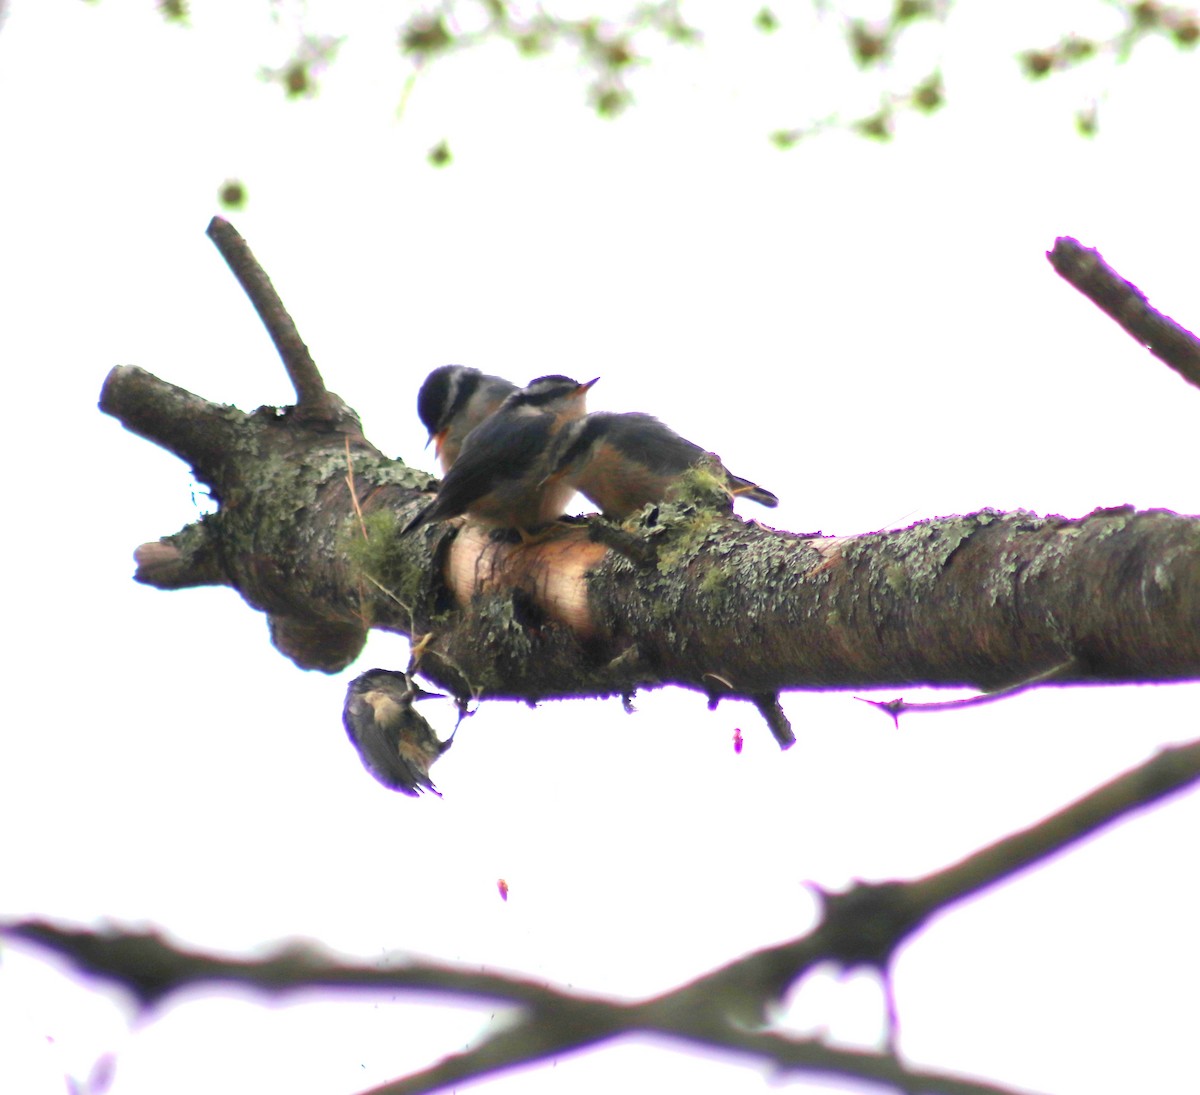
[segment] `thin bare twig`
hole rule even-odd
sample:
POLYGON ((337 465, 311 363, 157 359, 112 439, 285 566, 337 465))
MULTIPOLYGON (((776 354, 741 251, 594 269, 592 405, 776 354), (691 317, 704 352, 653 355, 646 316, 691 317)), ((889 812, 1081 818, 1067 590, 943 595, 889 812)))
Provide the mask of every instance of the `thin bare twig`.
POLYGON ((305 419, 335 421, 340 410, 335 400, 331 399, 315 363, 295 324, 263 268, 251 251, 245 240, 229 222, 216 215, 210 222, 207 232, 246 293, 268 332, 281 358, 297 396, 297 410, 305 419))
POLYGON ((1046 257, 1057 272, 1113 319, 1135 339, 1194 386, 1200 386, 1200 339, 1186 328, 1150 305, 1146 296, 1137 286, 1126 280, 1107 264, 1097 250, 1085 247, 1072 237, 1059 237, 1046 257))
POLYGON ((349 434, 345 438, 345 452, 347 469, 346 480, 353 508, 358 520, 364 541, 369 539, 364 516, 357 494, 355 483, 349 434))
POLYGON ((897 729, 900 715, 911 711, 918 712, 945 711, 978 706, 1014 696, 1026 690, 1059 678, 1076 666, 1076 659, 1069 659, 1043 672, 1005 687, 958 699, 926 703, 906 702, 900 697, 887 701, 878 701, 856 696, 855 699, 882 710, 892 717, 897 729))
POLYGON ((796 743, 796 738, 789 721, 781 706, 778 693, 762 693, 751 696, 753 704, 763 717, 781 750, 786 750, 796 743))

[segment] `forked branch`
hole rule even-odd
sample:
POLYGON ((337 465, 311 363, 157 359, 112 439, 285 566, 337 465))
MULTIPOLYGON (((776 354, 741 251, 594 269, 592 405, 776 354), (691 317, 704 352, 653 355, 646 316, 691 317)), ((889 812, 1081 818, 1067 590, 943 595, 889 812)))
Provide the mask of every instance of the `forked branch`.
POLYGON ((844 894, 823 894, 820 921, 811 932, 790 942, 756 951, 660 996, 630 1003, 559 990, 531 980, 397 957, 387 962, 347 963, 308 945, 290 945, 261 960, 229 959, 178 948, 154 934, 71 930, 40 921, 11 923, 0 930, 12 939, 28 941, 69 958, 81 972, 113 980, 127 987, 143 1005, 154 1006, 171 994, 196 983, 236 984, 275 994, 315 987, 431 991, 466 999, 504 1002, 519 1008, 516 1019, 467 1052, 450 1055, 428 1069, 374 1089, 371 1095, 417 1095, 602 1042, 622 1033, 642 1032, 753 1057, 782 1070, 809 1075, 831 1075, 883 1084, 905 1092, 937 1092, 946 1095, 1008 1095, 1008 1089, 993 1084, 907 1067, 893 1054, 836 1049, 815 1040, 761 1028, 764 1012, 798 979, 820 963, 874 967, 886 975, 896 947, 941 911, 1058 853, 1113 822, 1200 781, 1199 741, 1165 750, 1041 822, 1001 840, 939 872, 907 882, 856 885, 844 894))

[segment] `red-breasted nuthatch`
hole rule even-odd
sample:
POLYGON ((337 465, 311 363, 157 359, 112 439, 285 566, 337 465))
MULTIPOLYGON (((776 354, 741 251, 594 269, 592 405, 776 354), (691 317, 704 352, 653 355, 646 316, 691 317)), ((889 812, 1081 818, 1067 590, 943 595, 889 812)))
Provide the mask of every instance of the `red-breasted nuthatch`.
POLYGON ((730 496, 744 496, 771 508, 779 503, 774 493, 729 472, 717 457, 684 438, 650 414, 595 412, 565 426, 557 438, 550 459, 549 481, 560 481, 584 494, 610 519, 621 520, 639 511, 647 503, 674 500, 684 474, 694 468, 710 470, 730 496))
POLYGON ((548 458, 553 441, 565 424, 581 417, 585 412, 586 393, 597 380, 582 383, 559 374, 537 378, 505 399, 499 410, 470 433, 458 457, 441 483, 436 497, 404 527, 401 536, 423 525, 467 513, 476 522, 496 528, 517 528, 521 533, 559 518, 576 489, 565 481, 550 481, 548 458))
POLYGON ((367 771, 384 786, 412 796, 418 796, 424 788, 439 795, 429 777, 429 767, 450 747, 451 741, 441 742, 428 722, 412 706, 416 699, 425 695, 405 673, 373 668, 355 678, 348 687, 343 714, 344 726, 367 771))
POLYGON ((477 426, 496 411, 508 396, 518 390, 518 386, 498 376, 486 374, 475 368, 459 365, 446 365, 434 369, 424 381, 418 394, 417 406, 419 418, 428 431, 429 441, 435 443, 435 452, 445 474, 457 459, 466 436, 477 426))

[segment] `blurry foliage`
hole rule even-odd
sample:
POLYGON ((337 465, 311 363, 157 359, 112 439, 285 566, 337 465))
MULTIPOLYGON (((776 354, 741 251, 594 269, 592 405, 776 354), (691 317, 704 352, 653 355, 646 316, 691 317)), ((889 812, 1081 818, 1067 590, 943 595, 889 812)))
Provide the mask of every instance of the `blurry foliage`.
POLYGON ((523 57, 538 57, 561 47, 573 51, 589 77, 587 100, 600 116, 615 117, 633 101, 625 76, 636 65, 646 63, 634 47, 634 36, 655 33, 669 41, 685 43, 699 40, 699 32, 685 22, 679 12, 680 0, 663 0, 638 6, 622 20, 611 21, 595 16, 577 19, 561 18, 542 5, 523 15, 510 0, 445 0, 436 11, 423 11, 412 15, 400 30, 399 49, 419 68, 441 56, 494 40, 509 41, 523 57))
POLYGON ((770 33, 779 28, 779 22, 771 9, 764 7, 757 14, 754 21, 756 28, 765 33, 770 33))
POLYGON ((157 6, 160 13, 167 22, 172 22, 184 25, 188 24, 189 9, 186 0, 157 0, 157 6))
MULTIPOLYGON (((1016 58, 1024 75, 1035 81, 1056 73, 1073 70, 1094 59, 1104 57, 1123 63, 1129 59, 1137 45, 1151 36, 1165 37, 1180 49, 1194 48, 1200 36, 1200 13, 1193 9, 1146 0, 1108 0, 1108 5, 1121 15, 1124 26, 1106 38, 1088 38, 1073 33, 1063 36, 1054 45, 1026 50, 1016 58)), ((1099 110, 1094 100, 1076 110, 1075 121, 1077 132, 1084 137, 1095 136, 1099 127, 1099 110)))
POLYGON ((1196 10, 1144 0, 1133 2, 1125 0, 1110 1, 1110 6, 1114 7, 1124 16, 1125 26, 1107 39, 1093 40, 1074 35, 1067 35, 1051 46, 1028 50, 1019 55, 1018 60, 1026 76, 1035 79, 1070 69, 1101 55, 1113 57, 1122 62, 1128 60, 1137 44, 1151 36, 1164 36, 1180 49, 1194 48, 1200 38, 1200 14, 1196 10))
POLYGON ((218 192, 218 202, 224 210, 236 211, 244 209, 247 203, 248 195, 244 183, 237 179, 228 179, 220 185, 218 192))
POLYGON ((335 37, 304 34, 301 38, 291 58, 283 65, 277 68, 264 67, 259 73, 266 80, 280 84, 289 98, 314 97, 318 89, 318 78, 335 58, 343 40, 335 37))
MULTIPOLYGON (((586 101, 601 117, 616 117, 634 101, 628 78, 648 61, 649 39, 686 44, 699 42, 701 32, 683 19, 683 0, 634 0, 622 15, 611 15, 614 5, 605 5, 607 14, 570 17, 559 14, 553 1, 535 5, 518 4, 515 0, 429 0, 413 7, 396 32, 398 49, 417 73, 441 57, 494 41, 508 42, 521 57, 536 58, 561 49, 572 52, 586 76, 586 101)), ((1093 0, 1096 6, 1116 13, 1121 27, 1107 38, 1092 38, 1070 31, 1050 45, 1033 46, 1014 57, 1014 68, 1033 81, 1076 68, 1102 56, 1123 63, 1147 37, 1164 37, 1180 49, 1194 48, 1200 39, 1200 14, 1194 9, 1153 0, 1093 0)), ((837 30, 849 59, 860 71, 888 75, 913 28, 943 32, 956 0, 893 0, 885 17, 861 15, 866 0, 809 0, 821 20, 837 30)), ((876 140, 890 140, 902 112, 929 114, 943 105, 947 97, 940 70, 935 68, 913 85, 885 90, 876 109, 860 118, 836 114, 770 135, 781 149, 832 127, 876 140)), ((291 99, 316 95, 319 78, 336 57, 341 39, 300 30, 292 55, 281 67, 262 70, 265 78, 280 84, 291 99)), ((762 35, 771 35, 786 25, 773 7, 763 6, 745 16, 762 35)), ((269 0, 273 19, 286 13, 299 26, 309 18, 303 0, 269 0)), ((1094 95, 1075 114, 1076 126, 1081 135, 1092 136, 1100 124, 1094 95)), ((170 22, 187 24, 190 0, 157 0, 158 11, 170 22)), ((444 141, 428 153, 429 163, 440 167, 451 161, 444 141)))

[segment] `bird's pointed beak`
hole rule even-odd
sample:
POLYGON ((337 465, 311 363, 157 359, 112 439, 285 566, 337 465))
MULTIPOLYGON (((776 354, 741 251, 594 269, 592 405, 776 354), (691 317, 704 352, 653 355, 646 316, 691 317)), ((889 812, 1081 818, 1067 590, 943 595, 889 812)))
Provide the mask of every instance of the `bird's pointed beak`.
POLYGON ((420 685, 410 679, 410 702, 415 702, 421 700, 432 698, 446 698, 443 693, 434 692, 423 689, 420 685))

